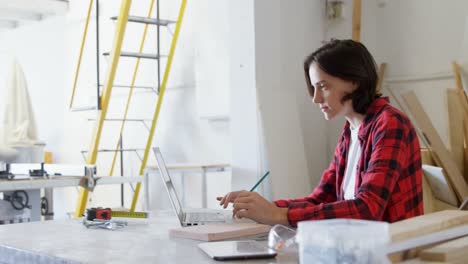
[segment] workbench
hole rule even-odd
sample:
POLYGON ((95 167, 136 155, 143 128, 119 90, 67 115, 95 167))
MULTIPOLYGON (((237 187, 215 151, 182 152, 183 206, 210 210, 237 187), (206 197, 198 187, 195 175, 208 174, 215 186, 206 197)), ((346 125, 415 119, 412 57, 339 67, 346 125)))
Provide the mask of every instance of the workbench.
MULTIPOLYGON (((0 263, 133 263, 221 263, 211 259, 202 251, 198 247, 199 241, 169 237, 168 233, 169 229, 179 227, 178 220, 172 211, 162 211, 151 215, 149 219, 128 219, 128 226, 118 230, 112 231, 101 229, 88 229, 82 225, 81 219, 74 219, 62 221, 49 221, 0 226, 0 263)), ((274 259, 245 261, 241 263, 298 263, 298 255, 281 253, 274 259)), ((239 263, 237 260, 231 263, 239 263)), ((261 242, 267 244, 266 240, 261 242)))

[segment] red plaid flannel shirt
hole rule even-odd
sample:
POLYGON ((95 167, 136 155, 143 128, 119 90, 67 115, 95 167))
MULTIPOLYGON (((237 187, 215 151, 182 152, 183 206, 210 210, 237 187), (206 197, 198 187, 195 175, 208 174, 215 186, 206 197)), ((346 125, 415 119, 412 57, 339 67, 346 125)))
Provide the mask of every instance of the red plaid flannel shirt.
POLYGON ((297 199, 273 201, 279 207, 288 208, 288 219, 291 226, 296 226, 298 221, 337 218, 347 218, 385 221, 390 223, 423 214, 423 209, 421 156, 419 142, 412 124, 406 116, 394 107, 390 106, 388 98, 377 98, 370 106, 358 134, 359 142, 362 148, 362 153, 357 169, 355 192, 355 200, 344 200, 343 179, 345 174, 350 136, 349 122, 345 124, 342 134, 334 153, 334 158, 329 167, 323 173, 320 183, 309 196, 297 199))

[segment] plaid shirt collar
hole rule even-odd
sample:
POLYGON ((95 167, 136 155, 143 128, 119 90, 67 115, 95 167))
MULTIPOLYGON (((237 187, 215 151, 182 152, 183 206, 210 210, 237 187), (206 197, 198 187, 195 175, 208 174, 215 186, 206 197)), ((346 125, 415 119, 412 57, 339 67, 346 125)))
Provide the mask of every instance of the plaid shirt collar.
MULTIPOLYGON (((387 97, 379 97, 374 100, 369 107, 365 116, 363 123, 360 128, 358 133, 358 137, 361 142, 365 141, 369 132, 369 130, 371 127, 372 121, 378 113, 382 112, 381 111, 385 106, 389 104, 389 98, 387 97)), ((345 131, 343 135, 346 139, 350 139, 350 126, 349 122, 345 122, 345 131)))

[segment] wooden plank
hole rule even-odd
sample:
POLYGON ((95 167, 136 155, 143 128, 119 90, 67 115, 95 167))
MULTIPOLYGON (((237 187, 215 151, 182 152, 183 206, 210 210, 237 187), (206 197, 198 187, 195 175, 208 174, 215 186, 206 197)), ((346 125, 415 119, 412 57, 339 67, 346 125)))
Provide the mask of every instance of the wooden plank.
POLYGON ((464 172, 465 181, 468 181, 468 141, 468 98, 465 91, 463 87, 462 72, 459 64, 454 61, 452 65, 453 74, 455 79, 455 87, 458 94, 458 98, 464 110, 463 132, 465 136, 464 162, 464 166, 465 174, 464 172))
POLYGON ((455 80, 456 88, 458 95, 459 102, 464 110, 463 132, 465 140, 464 157, 464 172, 465 181, 468 181, 468 125, 468 99, 465 91, 463 85, 461 69, 459 65, 454 61, 452 63, 452 68, 455 80))
POLYGON ((464 147, 464 177, 466 182, 468 183, 468 118, 464 118, 463 125, 464 136, 465 140, 464 147))
POLYGON ((433 196, 431 188, 426 179, 425 175, 423 175, 423 200, 424 214, 428 214, 434 212, 433 196))
POLYGON ((466 263, 468 256, 468 237, 464 237, 457 239, 437 245, 435 247, 423 250, 420 254, 420 258, 423 260, 434 261, 446 261, 452 263, 466 263))
POLYGON ((383 82, 385 77, 386 69, 387 64, 385 63, 381 63, 379 68, 378 79, 377 88, 377 92, 379 92, 381 93, 383 89, 383 82))
POLYGON ((464 116, 463 107, 456 91, 452 89, 447 89, 448 116, 449 128, 449 133, 450 151, 453 159, 463 176, 464 175, 465 163, 464 158, 464 153, 465 149, 464 144, 464 130, 460 128, 460 124, 463 124, 464 116))
POLYGON ((392 243, 405 240, 443 230, 462 225, 468 224, 468 211, 452 210, 446 210, 438 212, 419 216, 408 219, 390 224, 389 229, 392 243))
POLYGON ((421 159, 423 164, 427 164, 428 165, 434 166, 436 165, 432 157, 432 154, 430 150, 426 148, 421 148, 421 159))
POLYGON ((353 8, 352 27, 352 39, 356 41, 360 41, 361 31, 361 13, 362 5, 361 0, 353 0, 353 8))
POLYGON ((457 207, 445 202, 438 199, 434 197, 433 200, 433 206, 434 212, 442 211, 447 210, 454 210, 458 209, 457 207))
POLYGON ((396 242, 391 243, 387 248, 387 256, 393 263, 418 257, 421 251, 432 247, 438 244, 455 239, 466 236, 468 235, 468 225, 461 225, 456 227, 450 228, 443 230, 405 240, 404 241, 396 242))
POLYGON ((457 91, 463 90, 463 86, 460 67, 454 60, 452 63, 452 68, 454 75, 456 87, 457 91))
POLYGON ((468 197, 468 187, 463 176, 454 161, 450 157, 450 155, 441 139, 424 110, 414 92, 410 92, 403 95, 403 97, 414 118, 415 124, 420 130, 427 143, 427 147, 432 151, 433 157, 436 163, 441 163, 441 167, 447 172, 447 179, 448 181, 454 189, 460 203, 466 197, 468 197))

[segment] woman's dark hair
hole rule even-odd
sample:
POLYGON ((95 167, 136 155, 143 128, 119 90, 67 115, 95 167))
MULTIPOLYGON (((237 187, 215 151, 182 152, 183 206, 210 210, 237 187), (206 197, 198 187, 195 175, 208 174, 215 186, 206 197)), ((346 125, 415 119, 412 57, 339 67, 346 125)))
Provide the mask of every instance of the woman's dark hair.
POLYGON ((346 81, 350 81, 356 83, 358 87, 355 91, 343 97, 342 102, 351 99, 353 108, 357 113, 364 114, 375 98, 382 96, 377 90, 377 84, 378 78, 375 60, 364 45, 358 42, 351 40, 332 40, 308 56, 304 62, 304 70, 306 81, 310 95, 314 97, 314 87, 311 82, 309 74, 310 65, 315 62, 322 70, 328 74, 339 78, 346 81))

